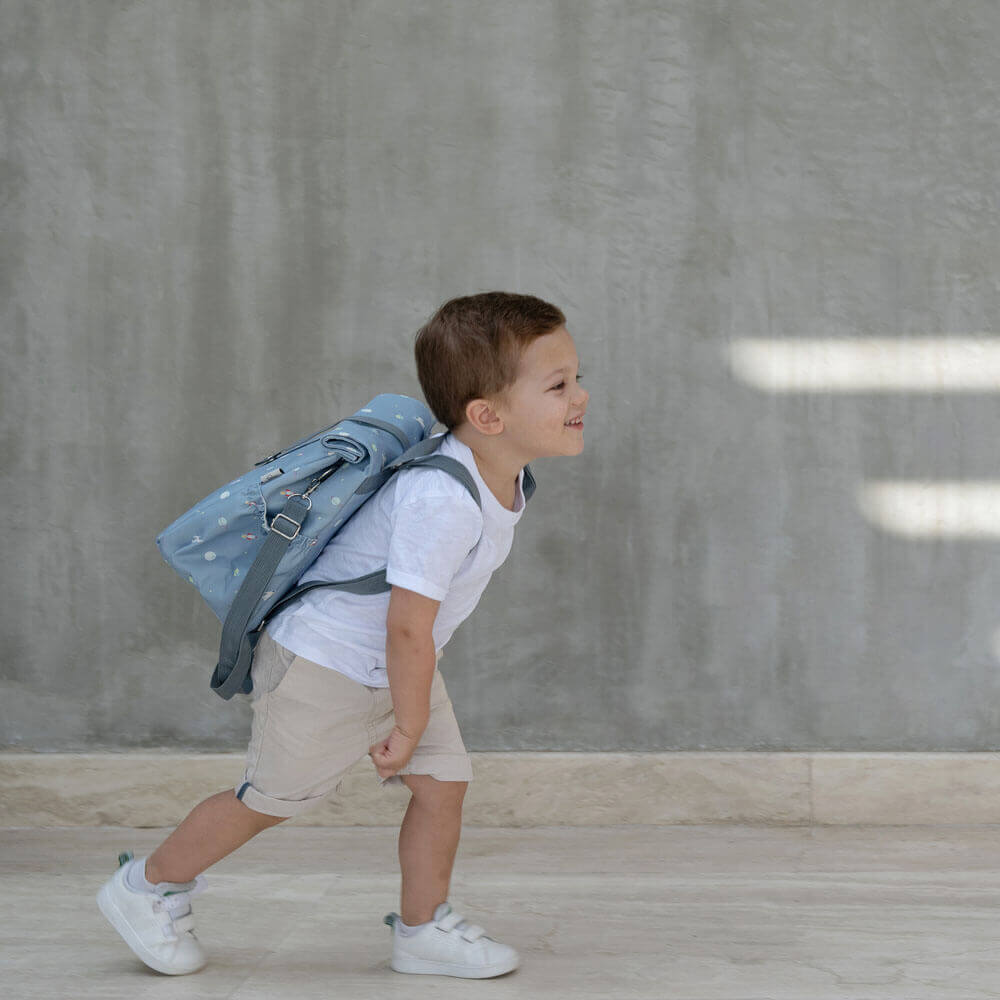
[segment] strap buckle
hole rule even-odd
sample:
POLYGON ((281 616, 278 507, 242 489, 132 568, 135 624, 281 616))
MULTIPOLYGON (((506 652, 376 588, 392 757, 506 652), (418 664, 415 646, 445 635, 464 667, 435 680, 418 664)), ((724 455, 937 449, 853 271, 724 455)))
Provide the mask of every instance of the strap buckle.
POLYGON ((299 533, 302 525, 295 521, 283 513, 279 513, 273 518, 270 529, 283 538, 290 541, 295 539, 299 533), (277 528, 277 521, 282 518, 289 521, 289 523, 295 526, 295 530, 293 534, 289 535, 277 528))
MULTIPOLYGON (((283 512, 279 512, 272 520, 271 525, 271 530, 275 532, 281 537, 289 541, 294 540, 300 532, 301 528, 301 523, 295 521, 283 512), (293 525, 295 529, 292 535, 287 534, 276 527, 277 521, 283 518, 293 525)), ((308 505, 307 510, 311 510, 312 504, 311 498, 307 495, 295 494, 290 494, 286 499, 286 503, 293 497, 301 496, 305 500, 308 505)))

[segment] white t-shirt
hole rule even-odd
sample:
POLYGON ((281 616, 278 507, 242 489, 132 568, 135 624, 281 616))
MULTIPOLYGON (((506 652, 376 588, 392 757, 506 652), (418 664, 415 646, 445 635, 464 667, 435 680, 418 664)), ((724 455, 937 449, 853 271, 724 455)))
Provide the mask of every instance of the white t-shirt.
MULTIPOLYGON (((494 570, 504 562, 512 545, 514 528, 524 511, 523 470, 518 474, 514 512, 500 503, 483 480, 470 448, 446 431, 438 453, 457 459, 469 470, 480 492, 482 513, 464 485, 441 469, 404 469, 393 476, 332 538, 298 582, 347 580, 387 567, 387 582, 442 602, 432 630, 435 648, 440 652, 457 628, 474 610, 494 570)), ((373 687, 389 687, 386 665, 386 623, 391 593, 359 595, 331 588, 316 588, 276 615, 265 627, 272 638, 296 654, 373 687)))

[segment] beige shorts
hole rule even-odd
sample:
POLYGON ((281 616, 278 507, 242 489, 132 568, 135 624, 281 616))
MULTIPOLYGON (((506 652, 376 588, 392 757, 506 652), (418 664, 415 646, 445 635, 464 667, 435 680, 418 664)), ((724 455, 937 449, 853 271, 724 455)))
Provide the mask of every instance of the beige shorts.
MULTIPOLYGON (((346 771, 369 754, 370 747, 388 737, 395 723, 390 688, 369 687, 341 673, 292 653, 263 632, 255 649, 252 667, 252 728, 244 778, 235 789, 238 798, 255 811, 274 816, 291 817, 322 801, 329 793, 338 791, 346 771)), ((428 774, 442 781, 472 781, 472 769, 440 670, 435 667, 431 689, 429 722, 408 764, 387 780, 375 775, 380 784, 402 784, 400 774, 428 774)))

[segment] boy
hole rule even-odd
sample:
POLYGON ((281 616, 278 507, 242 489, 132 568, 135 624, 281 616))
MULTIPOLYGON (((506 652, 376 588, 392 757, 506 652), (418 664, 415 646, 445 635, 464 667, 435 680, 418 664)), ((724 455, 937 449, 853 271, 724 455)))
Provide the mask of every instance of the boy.
POLYGON ((252 733, 244 777, 234 788, 205 799, 147 859, 127 859, 97 895, 100 908, 133 950, 149 967, 170 975, 198 971, 208 959, 194 934, 190 897, 204 886, 200 873, 263 830, 307 809, 338 788, 345 772, 368 752, 382 784, 405 783, 412 795, 400 829, 401 913, 386 916, 393 938, 391 966, 395 971, 487 979, 515 969, 519 955, 455 913, 446 900, 460 833, 462 804, 472 770, 437 662, 448 639, 476 605, 493 571, 504 562, 524 506, 522 467, 539 457, 582 453, 582 418, 590 395, 578 385, 579 360, 561 310, 532 296, 492 292, 447 301, 417 334, 415 352, 419 380, 430 410, 447 429, 439 451, 464 463, 480 489, 482 512, 462 484, 440 469, 402 470, 353 515, 302 577, 302 582, 345 579, 387 567, 388 595, 358 595, 326 589, 311 592, 267 622, 253 657, 252 733))

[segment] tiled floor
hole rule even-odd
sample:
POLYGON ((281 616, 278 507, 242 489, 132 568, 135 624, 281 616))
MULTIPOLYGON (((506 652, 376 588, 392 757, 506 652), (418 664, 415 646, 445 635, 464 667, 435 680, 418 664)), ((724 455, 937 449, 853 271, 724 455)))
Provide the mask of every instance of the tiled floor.
POLYGON ((140 964, 99 913, 93 897, 125 847, 146 854, 168 831, 99 828, 0 830, 0 995, 6 1000, 82 998, 352 998, 587 998, 860 1000, 999 997, 1000 993, 1000 827, 762 827, 722 826, 465 828, 449 898, 457 910, 521 952, 522 967, 507 976, 480 981, 394 973, 388 966, 390 934, 381 917, 399 907, 395 828, 274 828, 208 871, 208 890, 194 900, 199 936, 213 957, 208 967, 191 977, 163 977, 140 964))

